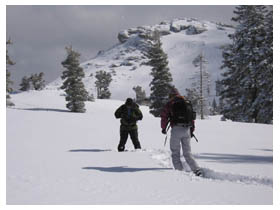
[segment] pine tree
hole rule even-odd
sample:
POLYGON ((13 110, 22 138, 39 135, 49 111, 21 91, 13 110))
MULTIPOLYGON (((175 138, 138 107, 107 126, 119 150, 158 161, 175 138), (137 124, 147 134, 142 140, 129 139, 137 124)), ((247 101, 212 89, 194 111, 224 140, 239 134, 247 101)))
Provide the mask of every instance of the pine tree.
POLYGON ((45 80, 43 79, 44 73, 42 72, 40 73, 38 74, 40 75, 36 74, 32 74, 30 78, 29 79, 33 86, 35 90, 42 90, 45 86, 45 80))
POLYGON ((212 102, 211 113, 212 115, 216 115, 220 112, 218 112, 218 108, 215 97, 212 102))
POLYGON ((95 101, 94 95, 93 94, 89 94, 88 99, 86 100, 93 102, 95 101))
POLYGON ((165 54, 162 48, 162 44, 160 40, 158 32, 155 32, 150 38, 150 47, 146 55, 149 59, 148 65, 152 66, 151 74, 153 78, 150 84, 151 90, 150 100, 151 104, 149 107, 150 109, 150 113, 154 115, 155 117, 159 117, 162 109, 167 102, 168 100, 168 96, 172 87, 173 87, 171 83, 172 81, 172 76, 169 70, 168 65, 168 58, 166 52, 165 54))
POLYGON ((197 89, 193 88, 189 89, 187 87, 186 92, 187 93, 185 97, 186 97, 187 100, 191 101, 193 109, 194 110, 198 113, 201 113, 196 110, 199 110, 199 106, 200 96, 199 91, 198 93, 197 89))
POLYGON ((31 74, 31 76, 29 77, 24 76, 20 85, 21 86, 20 90, 25 91, 32 89, 37 90, 42 90, 45 86, 45 80, 43 79, 44 73, 42 72, 38 74, 31 74))
POLYGON ((237 81, 239 81, 238 69, 234 62, 233 58, 235 57, 236 53, 234 49, 232 44, 231 44, 224 48, 223 54, 222 52, 223 60, 223 65, 221 66, 222 70, 226 68, 226 71, 222 73, 222 75, 223 79, 220 81, 221 87, 220 97, 220 101, 223 101, 223 106, 221 112, 224 116, 225 118, 230 119, 234 121, 242 121, 242 114, 241 109, 242 111, 241 100, 241 93, 239 85, 237 81))
POLYGON ((100 99, 109 99, 111 95, 110 91, 109 90, 109 86, 112 80, 112 78, 111 74, 106 72, 102 70, 96 72, 96 82, 95 82, 97 89, 97 98, 100 99))
POLYGON ((134 92, 135 90, 136 96, 136 103, 141 104, 146 100, 146 94, 144 89, 143 91, 141 86, 135 86, 137 87, 133 87, 134 92))
MULTIPOLYGON (((260 101, 257 99, 260 93, 260 82, 263 82, 258 80, 258 75, 262 73, 265 69, 259 65, 264 60, 262 46, 266 36, 266 32, 264 26, 264 16, 266 12, 265 6, 254 6, 248 10, 250 11, 248 16, 247 25, 250 31, 245 30, 247 36, 246 40, 248 45, 244 50, 245 59, 250 62, 247 63, 245 77, 241 82, 241 86, 245 87, 245 93, 247 96, 247 102, 243 104, 243 108, 244 118, 246 122, 262 122, 262 120, 258 118, 258 114, 261 110, 261 107, 259 105, 260 101)), ((260 78, 261 80, 265 80, 265 78, 260 78)))
POLYGON ((208 62, 202 52, 193 60, 193 64, 195 67, 199 67, 197 72, 195 74, 191 79, 192 81, 192 85, 199 93, 199 107, 198 112, 201 116, 201 120, 205 118, 203 117, 209 113, 209 107, 208 102, 210 94, 210 75, 208 71, 206 69, 206 65, 208 62))
POLYGON ((60 64, 67 70, 63 71, 61 78, 64 80, 62 87, 61 85, 61 89, 64 89, 66 93, 66 101, 68 101, 67 105, 65 106, 72 112, 82 112, 82 113, 86 111, 84 101, 86 101, 88 97, 88 94, 86 90, 82 81, 85 75, 83 70, 80 66, 79 60, 80 54, 72 49, 72 46, 68 47, 66 47, 67 54, 67 58, 60 64))
POLYGON ((269 7, 269 10, 265 17, 264 22, 264 27, 266 35, 263 43, 260 47, 260 51, 263 52, 262 58, 258 65, 258 70, 256 78, 257 82, 259 86, 259 93, 253 105, 253 109, 259 110, 257 114, 256 118, 258 122, 267 123, 271 123, 273 119, 273 9, 269 7))
MULTIPOLYGON (((8 54, 8 50, 6 48, 6 102, 6 106, 14 106, 14 103, 10 101, 10 97, 11 98, 9 94, 13 91, 12 87, 10 85, 14 84, 13 83, 11 80, 11 74, 8 69, 11 66, 15 64, 10 58, 8 54)), ((9 47, 7 46, 12 44, 12 42, 10 38, 7 42, 6 40, 6 47, 7 48, 9 47)))
POLYGON ((265 99, 264 95, 270 95, 271 106, 267 109, 272 109, 272 88, 267 88, 266 90, 262 90, 262 84, 268 84, 268 80, 272 83, 272 61, 266 58, 270 52, 272 56, 272 48, 267 48, 265 44, 268 36, 269 30, 267 32, 265 25, 265 15, 267 11, 265 6, 238 6, 234 12, 237 16, 231 19, 239 23, 238 24, 235 33, 229 36, 233 43, 224 49, 223 55, 224 59, 222 68, 227 70, 223 74, 223 79, 221 82, 223 86, 223 91, 221 92, 221 96, 225 103, 224 108, 222 111, 225 117, 236 121, 255 122, 265 122, 260 114, 265 107, 264 104, 270 104, 268 103, 263 103, 265 99), (271 71, 268 70, 271 63, 271 71), (263 76, 267 73, 266 77, 263 76))
POLYGON ((222 88, 221 82, 218 78, 215 82, 215 90, 216 92, 215 96, 220 96, 222 88))
POLYGON ((22 91, 26 91, 30 90, 31 87, 30 82, 30 78, 29 78, 26 76, 25 75, 22 79, 20 86, 21 87, 20 90, 22 91))
POLYGON ((218 111, 219 114, 223 113, 222 112, 223 109, 224 111, 224 105, 225 107, 224 102, 222 98, 223 97, 219 97, 218 111))

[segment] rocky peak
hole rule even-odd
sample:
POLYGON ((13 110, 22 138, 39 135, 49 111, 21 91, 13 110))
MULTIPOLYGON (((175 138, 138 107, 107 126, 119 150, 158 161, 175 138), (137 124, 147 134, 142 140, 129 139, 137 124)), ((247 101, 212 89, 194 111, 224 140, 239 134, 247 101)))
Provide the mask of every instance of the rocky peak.
POLYGON ((202 33, 207 30, 207 26, 205 23, 201 22, 194 18, 182 18, 178 19, 175 19, 171 21, 164 21, 159 24, 157 24, 153 26, 141 26, 124 30, 118 33, 118 39, 120 43, 124 43, 127 41, 131 38, 137 36, 143 39, 146 39, 150 33, 154 31, 158 31, 160 35, 161 36, 170 35, 168 34, 175 33, 184 32, 184 30, 187 35, 193 35, 202 33))

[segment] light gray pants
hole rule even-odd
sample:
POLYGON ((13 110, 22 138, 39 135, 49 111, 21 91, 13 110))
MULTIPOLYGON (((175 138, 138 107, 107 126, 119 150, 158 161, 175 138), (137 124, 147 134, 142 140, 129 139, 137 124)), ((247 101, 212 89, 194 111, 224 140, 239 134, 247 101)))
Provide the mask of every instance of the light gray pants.
POLYGON ((188 127, 174 126, 171 131, 170 147, 172 154, 171 153, 172 161, 173 165, 176 170, 183 170, 182 161, 181 163, 180 156, 181 146, 182 144, 183 155, 187 163, 190 167, 192 171, 199 169, 199 168, 191 153, 191 147, 190 143, 191 139, 190 131, 190 127, 188 127))

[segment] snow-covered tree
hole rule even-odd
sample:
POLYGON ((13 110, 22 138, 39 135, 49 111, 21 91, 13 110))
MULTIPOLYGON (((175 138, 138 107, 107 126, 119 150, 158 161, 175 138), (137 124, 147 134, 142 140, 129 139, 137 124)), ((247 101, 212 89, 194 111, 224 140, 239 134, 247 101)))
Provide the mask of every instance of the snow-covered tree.
POLYGON ((233 58, 234 57, 236 53, 234 49, 232 44, 231 44, 224 48, 223 53, 223 64, 221 67, 222 69, 226 68, 226 71, 222 73, 223 78, 220 82, 221 86, 220 98, 224 103, 221 112, 224 116, 226 118, 236 121, 241 121, 242 117, 241 111, 242 107, 240 102, 239 101, 241 98, 241 93, 239 90, 239 85, 237 81, 239 81, 239 78, 237 72, 238 70, 234 63, 233 58))
POLYGON ((29 78, 31 83, 32 83, 34 89, 37 90, 42 90, 45 86, 45 80, 43 79, 44 73, 42 72, 38 74, 32 74, 30 78, 29 78))
POLYGON ((256 118, 258 122, 267 123, 271 123, 273 118, 273 11, 272 7, 271 7, 265 17, 264 22, 264 26, 266 34, 264 41, 260 48, 263 54, 261 61, 258 63, 257 70, 256 75, 257 73, 256 79, 259 87, 259 91, 256 99, 252 107, 254 109, 259 110, 257 114, 256 118))
POLYGON ((146 94, 144 89, 143 91, 141 86, 135 86, 137 87, 133 87, 134 92, 135 90, 136 96, 136 103, 141 104, 146 100, 146 94))
POLYGON ((218 112, 220 115, 223 109, 224 111, 224 105, 225 107, 223 99, 221 98, 223 97, 219 97, 218 111, 218 112))
POLYGON ((214 95, 219 96, 220 96, 222 88, 222 85, 220 80, 218 80, 220 79, 216 80, 215 84, 215 88, 216 94, 214 95))
POLYGON ((10 85, 14 84, 13 83, 11 80, 11 74, 9 70, 7 69, 11 66, 15 64, 10 58, 8 54, 8 49, 7 51, 8 45, 11 45, 12 43, 11 39, 10 38, 7 42, 6 40, 6 106, 12 106, 15 104, 9 99, 11 98, 9 94, 13 91, 12 87, 10 85))
POLYGON ((93 94, 89 94, 88 97, 88 99, 86 100, 93 102, 95 101, 95 99, 93 94))
POLYGON ((215 98, 213 98, 212 104, 210 109, 210 113, 211 115, 215 115, 219 114, 219 109, 215 98))
POLYGON ((149 106, 150 110, 150 113, 154 115, 155 117, 159 117, 162 109, 168 100, 168 96, 172 87, 172 76, 169 70, 168 65, 168 58, 166 53, 164 53, 158 32, 156 32, 149 38, 150 42, 150 46, 146 55, 150 61, 146 64, 152 66, 151 74, 153 78, 150 84, 151 90, 150 99, 151 105, 149 106))
POLYGON ((97 98, 100 99, 109 99, 111 95, 111 93, 109 89, 109 86, 112 80, 112 76, 111 74, 106 72, 102 70, 96 72, 96 80, 95 84, 97 89, 97 98))
POLYGON ((272 34, 272 16, 269 22, 269 15, 265 6, 249 6, 242 5, 244 6, 238 6, 234 12, 237 16, 231 19, 238 23, 235 33, 229 36, 233 43, 231 44, 223 50, 223 59, 224 57, 222 68, 225 70, 222 74, 223 78, 221 82, 223 89, 221 93, 221 96, 225 104, 222 112, 225 117, 237 121, 254 122, 267 123, 272 120, 272 112, 267 111, 272 109, 272 41, 268 41, 269 34, 272 34), (263 119, 269 115, 271 119, 263 119))
POLYGON ((24 76, 20 85, 21 86, 20 90, 25 91, 32 89, 37 90, 42 90, 45 86, 45 80, 43 79, 44 73, 42 72, 38 74, 31 74, 31 76, 29 77, 24 76))
POLYGON ((201 117, 201 119, 205 119, 203 117, 209 113, 209 102, 210 90, 210 73, 206 70, 206 65, 208 62, 202 52, 193 60, 193 65, 198 68, 197 69, 197 70, 191 79, 192 83, 192 87, 199 93, 199 100, 198 98, 199 109, 197 110, 201 117))
POLYGON ((199 109, 199 102, 200 98, 199 93, 197 90, 198 89, 192 88, 188 89, 187 87, 186 91, 186 95, 185 98, 190 101, 191 101, 193 109, 194 110, 198 113, 197 109, 198 111, 199 109))
POLYGON ((26 76, 24 76, 21 81, 20 86, 22 88, 18 89, 22 91, 27 91, 31 89, 30 80, 31 79, 26 76))
POLYGON ((67 105, 65 106, 72 112, 86 112, 84 100, 85 102, 88 98, 88 94, 86 90, 82 81, 85 75, 83 70, 80 66, 79 60, 80 54, 72 49, 72 46, 68 47, 66 47, 67 54, 67 58, 61 63, 62 65, 65 69, 63 72, 61 77, 64 81, 62 87, 61 85, 61 89, 64 89, 66 94, 66 101, 68 101, 67 105))

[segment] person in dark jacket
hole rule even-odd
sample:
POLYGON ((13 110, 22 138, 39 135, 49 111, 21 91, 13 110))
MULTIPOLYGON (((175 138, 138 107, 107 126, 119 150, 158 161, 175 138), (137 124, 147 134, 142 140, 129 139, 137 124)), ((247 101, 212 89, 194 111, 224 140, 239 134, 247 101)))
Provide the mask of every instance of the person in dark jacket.
POLYGON ((120 126, 120 141, 118 147, 118 151, 121 152, 125 150, 125 145, 127 141, 129 134, 135 149, 141 149, 141 146, 138 137, 138 131, 137 122, 138 120, 142 120, 143 116, 141 111, 140 111, 139 107, 136 103, 135 104, 131 98, 127 98, 126 102, 118 108, 115 112, 115 116, 118 120, 120 118, 121 125, 120 126))
POLYGON ((191 153, 191 142, 190 144, 192 132, 194 131, 195 125, 194 121, 186 123, 178 123, 174 120, 173 105, 178 98, 185 100, 183 96, 181 96, 176 88, 171 90, 169 96, 169 100, 163 109, 161 113, 161 123, 162 133, 165 134, 167 133, 166 129, 169 122, 171 127, 171 132, 170 145, 172 162, 175 170, 183 170, 183 166, 180 157, 180 152, 182 147, 183 155, 187 163, 190 167, 194 174, 198 176, 203 176, 203 172, 193 157, 191 153))

